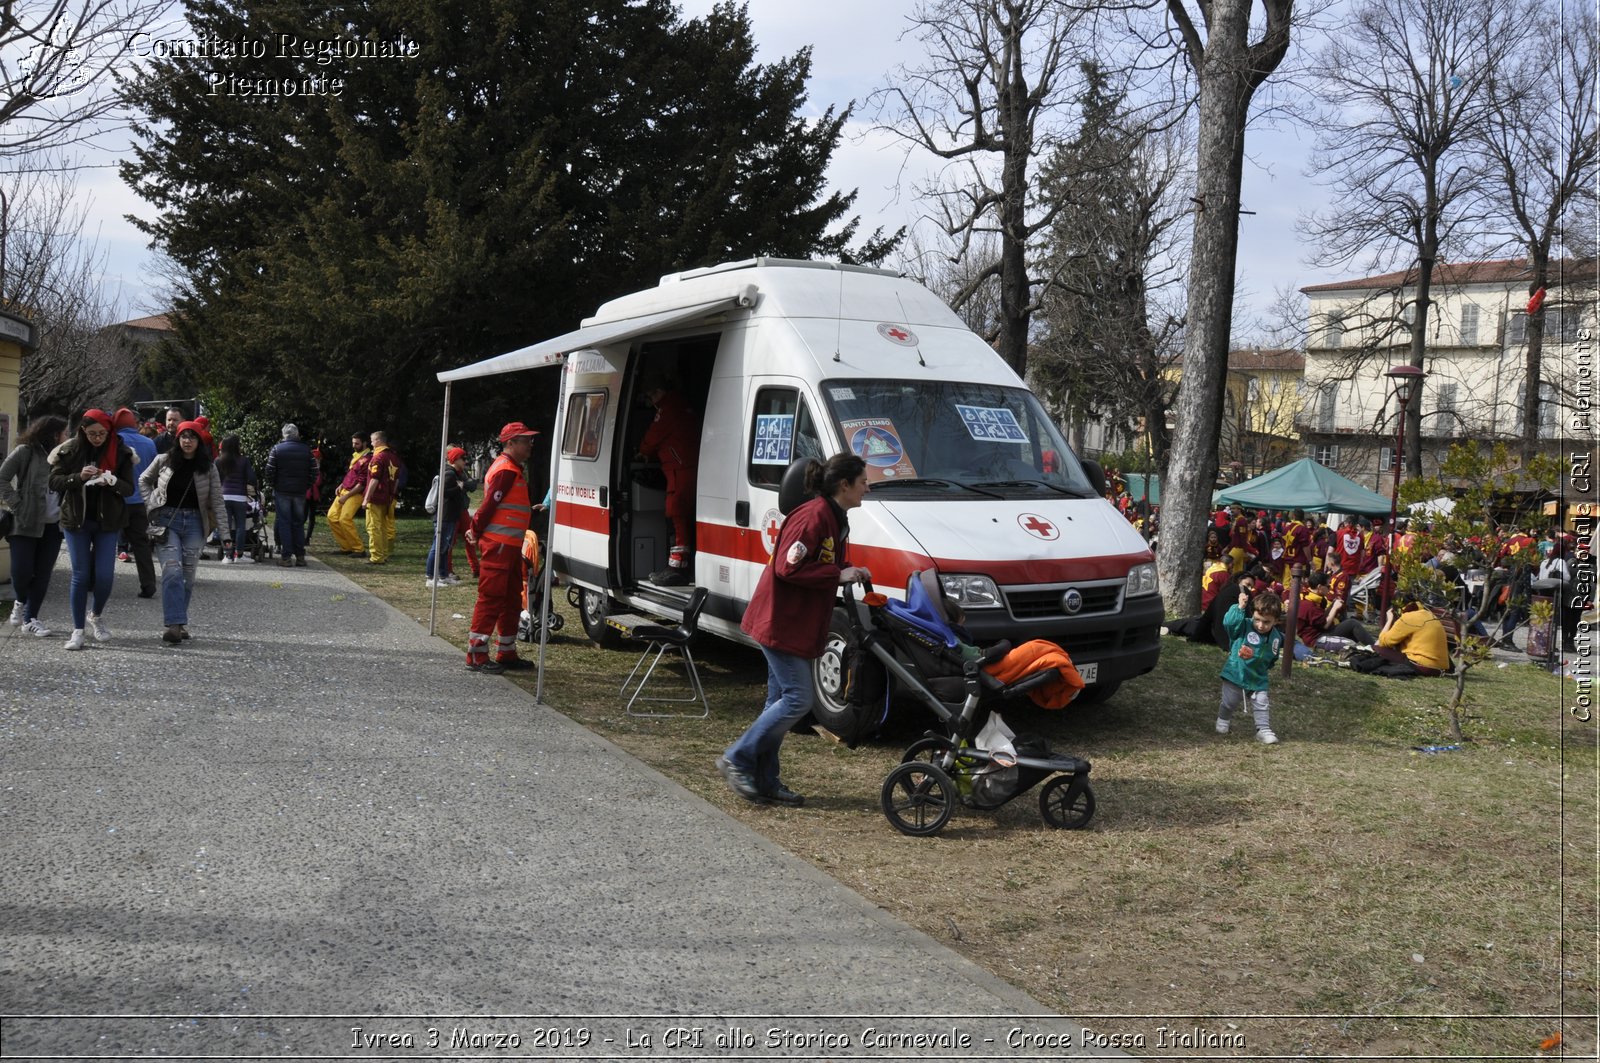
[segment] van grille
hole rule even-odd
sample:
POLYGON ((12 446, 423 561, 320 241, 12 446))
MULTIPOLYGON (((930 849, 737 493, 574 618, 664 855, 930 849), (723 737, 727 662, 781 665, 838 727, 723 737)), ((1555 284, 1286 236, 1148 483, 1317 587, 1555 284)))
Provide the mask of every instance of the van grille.
POLYGON ((1061 584, 1046 588, 1002 589, 1009 610, 1013 618, 1019 620, 1031 620, 1066 617, 1061 596, 1070 588, 1076 588, 1083 597, 1083 606, 1074 617, 1113 614, 1120 610, 1125 581, 1117 580, 1099 583, 1061 584))

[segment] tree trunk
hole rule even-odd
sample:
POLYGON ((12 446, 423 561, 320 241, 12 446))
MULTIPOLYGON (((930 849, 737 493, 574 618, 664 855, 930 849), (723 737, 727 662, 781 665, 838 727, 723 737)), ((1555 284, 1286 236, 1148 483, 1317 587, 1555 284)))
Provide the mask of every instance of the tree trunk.
POLYGON ((1201 573, 1223 406, 1234 294, 1244 139, 1251 90, 1245 44, 1250 10, 1250 0, 1214 0, 1203 69, 1197 152, 1198 187, 1188 288, 1188 307, 1182 377, 1175 405, 1179 429, 1174 434, 1162 490, 1162 531, 1158 547, 1158 572, 1165 604, 1170 617, 1198 613, 1201 573))
MULTIPOLYGON (((1538 453, 1541 398, 1539 384, 1542 373, 1542 343, 1544 332, 1545 313, 1543 307, 1536 313, 1526 315, 1525 334, 1526 346, 1524 378, 1525 382, 1521 405, 1522 409, 1521 457, 1525 464, 1538 453)), ((1548 250, 1534 247, 1531 258, 1532 276, 1529 287, 1530 297, 1548 283, 1548 250)))

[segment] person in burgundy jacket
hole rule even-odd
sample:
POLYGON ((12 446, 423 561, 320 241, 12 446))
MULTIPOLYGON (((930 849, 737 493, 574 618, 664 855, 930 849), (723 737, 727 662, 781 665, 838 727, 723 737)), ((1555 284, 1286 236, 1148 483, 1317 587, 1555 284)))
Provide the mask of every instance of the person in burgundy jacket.
POLYGON ((848 565, 848 510, 859 507, 869 488, 864 459, 846 452, 807 467, 806 487, 817 496, 795 508, 783 522, 771 560, 761 575, 740 627, 759 643, 770 667, 766 706, 753 724, 716 760, 717 767, 736 794, 756 804, 802 805, 805 798, 784 786, 779 777, 779 748, 787 731, 809 711, 813 700, 812 663, 824 650, 838 585, 871 578, 867 569, 848 565))

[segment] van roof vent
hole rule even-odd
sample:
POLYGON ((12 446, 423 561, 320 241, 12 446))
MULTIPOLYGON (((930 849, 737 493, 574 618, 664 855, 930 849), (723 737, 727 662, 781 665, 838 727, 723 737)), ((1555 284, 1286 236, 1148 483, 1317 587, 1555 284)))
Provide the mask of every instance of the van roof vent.
POLYGON ((828 261, 794 259, 763 256, 664 275, 660 281, 660 285, 716 274, 759 268, 790 268, 832 270, 895 277, 905 276, 904 271, 828 261))

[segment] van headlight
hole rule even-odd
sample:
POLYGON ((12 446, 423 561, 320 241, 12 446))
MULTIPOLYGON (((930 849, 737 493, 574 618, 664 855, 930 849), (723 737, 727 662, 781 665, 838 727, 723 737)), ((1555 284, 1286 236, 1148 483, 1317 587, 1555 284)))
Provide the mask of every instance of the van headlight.
POLYGON ((946 597, 954 598, 961 609, 986 608, 996 608, 1002 605, 996 584, 989 577, 966 575, 942 575, 940 581, 946 597))
POLYGON ((1144 596, 1158 593, 1158 583, 1155 563, 1148 563, 1135 566, 1128 572, 1126 591, 1126 597, 1144 596))

